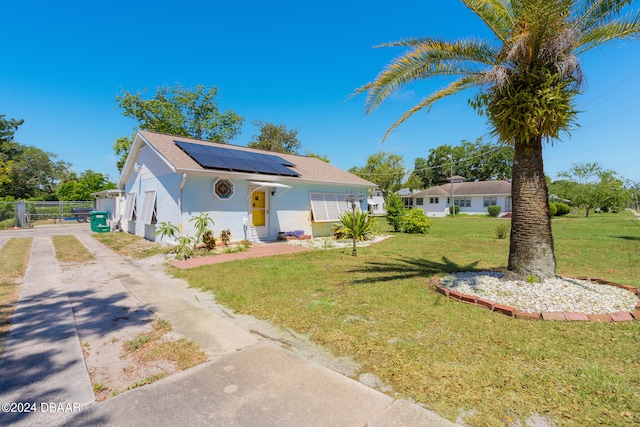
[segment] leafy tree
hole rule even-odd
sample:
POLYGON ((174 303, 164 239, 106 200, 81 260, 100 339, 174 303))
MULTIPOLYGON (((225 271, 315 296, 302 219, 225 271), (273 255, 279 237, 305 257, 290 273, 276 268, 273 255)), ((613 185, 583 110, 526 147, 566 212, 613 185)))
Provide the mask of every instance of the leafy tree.
POLYGON ((330 163, 330 159, 325 155, 321 154, 316 154, 309 151, 306 151, 304 156, 316 158, 323 161, 327 163, 330 163))
POLYGON ((631 194, 629 190, 625 188, 623 180, 613 171, 602 171, 599 175, 599 180, 596 186, 596 190, 600 198, 599 208, 603 211, 619 212, 623 207, 627 206, 631 199, 631 194))
POLYGON ((625 185, 629 192, 629 204, 631 208, 636 209, 640 209, 640 182, 635 182, 628 180, 625 185))
POLYGON ((573 99, 581 90, 582 74, 577 55, 613 40, 640 37, 640 11, 627 8, 633 1, 627 0, 461 0, 490 28, 498 43, 471 38, 450 42, 434 38, 407 39, 383 45, 394 47, 407 47, 408 51, 397 57, 371 82, 358 89, 356 93, 367 92, 366 109, 370 113, 398 89, 412 82, 438 76, 457 77, 443 88, 427 96, 400 117, 387 131, 384 138, 417 111, 430 108, 440 99, 472 88, 480 89, 470 103, 479 113, 486 116, 500 142, 514 146, 512 193, 512 224, 507 277, 520 279, 532 276, 542 279, 554 277, 556 265, 542 155, 543 142, 558 138, 560 133, 570 130, 577 117, 573 99))
POLYGON ((3 113, 0 117, 0 186, 11 181, 11 167, 15 158, 21 153, 22 147, 14 141, 14 134, 24 122, 23 118, 19 120, 13 119, 5 119, 5 115, 3 113))
POLYGON ((108 176, 104 174, 90 170, 87 170, 78 177, 71 177, 71 179, 66 180, 58 185, 56 192, 58 200, 69 201, 81 201, 92 200, 91 194, 97 192, 116 188, 116 184, 109 181, 108 176))
POLYGON ((498 145, 483 142, 483 138, 478 138, 475 143, 464 141, 459 145, 454 147, 447 145, 443 145, 430 150, 428 158, 416 158, 413 175, 419 177, 424 188, 440 185, 449 182, 450 175, 461 175, 470 181, 477 180, 484 181, 511 178, 512 174, 511 170, 513 159, 513 147, 506 145, 498 145))
POLYGON ((0 186, 0 197, 10 195, 18 199, 35 198, 49 198, 54 197, 56 188, 61 180, 68 175, 71 164, 62 160, 58 161, 53 160, 58 156, 53 153, 46 152, 36 147, 19 145, 21 152, 13 159, 9 176, 11 180, 0 186))
POLYGON ((624 184, 622 180, 618 178, 616 173, 609 170, 605 170, 597 163, 586 163, 584 164, 574 164, 570 170, 559 173, 560 177, 566 178, 566 180, 553 185, 554 190, 559 190, 564 198, 571 200, 573 205, 584 210, 587 217, 592 210, 598 208, 617 211, 629 201, 630 197, 630 193, 624 188, 624 184))
POLYGON ((275 125, 271 123, 257 121, 253 123, 260 129, 260 135, 254 135, 252 140, 247 146, 251 148, 259 149, 276 152, 292 154, 298 154, 298 150, 302 147, 297 135, 299 130, 287 130, 284 124, 275 125))
POLYGON ((405 172, 402 156, 386 153, 382 151, 372 155, 367 160, 365 167, 353 167, 349 169, 349 172, 375 183, 381 190, 385 199, 389 193, 400 189, 405 172))
POLYGON ((422 189, 424 188, 422 180, 416 174, 412 173, 409 177, 406 182, 402 184, 402 188, 407 188, 412 191, 418 189, 422 189))
MULTIPOLYGON (((139 129, 152 131, 225 143, 239 135, 244 119, 230 110, 220 112, 217 100, 218 90, 215 86, 210 88, 200 85, 190 89, 186 89, 181 86, 171 87, 160 87, 151 99, 142 98, 146 91, 135 93, 124 91, 115 98, 119 108, 123 109, 123 115, 137 120, 139 129)), ((122 156, 117 163, 118 169, 122 168, 134 139, 124 136, 116 140, 113 147, 116 154, 122 156)))
POLYGON ((421 182, 416 188, 428 188, 434 185, 435 180, 433 177, 434 172, 432 167, 428 165, 427 159, 419 157, 414 160, 414 168, 407 180, 415 183, 417 180, 421 182))
POLYGON ((405 215, 405 210, 403 201, 400 196, 394 193, 390 193, 387 197, 385 202, 386 206, 386 218, 388 223, 393 229, 393 231, 398 232, 402 230, 403 226, 403 222, 405 215))

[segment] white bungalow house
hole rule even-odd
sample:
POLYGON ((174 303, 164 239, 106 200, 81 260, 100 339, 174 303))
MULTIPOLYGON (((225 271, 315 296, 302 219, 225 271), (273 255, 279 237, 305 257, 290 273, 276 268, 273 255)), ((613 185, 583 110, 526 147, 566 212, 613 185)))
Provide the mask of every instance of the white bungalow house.
POLYGON ((501 215, 511 211, 511 184, 508 180, 494 181, 482 181, 464 182, 464 178, 455 175, 449 183, 406 195, 399 195, 404 199, 405 207, 423 209, 428 216, 435 217, 443 217, 449 214, 449 209, 451 205, 459 206, 459 213, 469 214, 486 215, 488 206, 497 205, 501 207, 501 215))
MULTIPOLYGON (((277 239, 280 233, 292 233, 319 236, 330 235, 332 226, 343 212, 351 208, 345 200, 345 195, 351 193, 366 195, 374 184, 316 158, 271 152, 146 131, 138 130, 118 182, 118 188, 127 195, 122 223, 123 230, 158 242, 159 237, 155 235, 159 222, 169 222, 177 226, 183 235, 194 235, 192 218, 204 212, 214 221, 213 232, 216 236, 223 230, 230 230, 232 240, 268 241, 277 239)), ((367 209, 365 198, 359 209, 367 209)))
POLYGON ((367 201, 369 213, 372 215, 377 215, 377 216, 386 214, 385 202, 382 190, 377 188, 369 192, 367 201))

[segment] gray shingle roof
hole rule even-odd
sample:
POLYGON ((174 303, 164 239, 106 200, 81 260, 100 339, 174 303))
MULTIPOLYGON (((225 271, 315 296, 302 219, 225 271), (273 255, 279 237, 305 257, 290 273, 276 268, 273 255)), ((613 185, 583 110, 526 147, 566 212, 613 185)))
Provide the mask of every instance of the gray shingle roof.
MULTIPOLYGON (((220 170, 207 169, 202 167, 176 145, 174 141, 177 140, 196 144, 211 145, 229 149, 267 154, 276 155, 294 164, 293 170, 300 174, 300 177, 278 177, 280 181, 293 182, 297 180, 314 181, 370 187, 375 187, 375 184, 325 162, 317 158, 252 149, 247 147, 204 141, 180 136, 170 135, 147 131, 137 131, 140 137, 171 164, 176 171, 184 172, 195 171, 202 173, 220 174, 220 170)), ((255 179, 273 178, 275 175, 253 174, 255 179)))

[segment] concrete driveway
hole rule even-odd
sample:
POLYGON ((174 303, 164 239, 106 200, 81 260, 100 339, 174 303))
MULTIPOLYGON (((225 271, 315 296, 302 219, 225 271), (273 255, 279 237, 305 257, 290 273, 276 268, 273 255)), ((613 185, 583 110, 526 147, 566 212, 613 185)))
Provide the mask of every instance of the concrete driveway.
POLYGON ((398 400, 326 367, 340 365, 340 361, 288 334, 287 350, 278 345, 283 339, 268 339, 283 332, 258 320, 232 314, 215 303, 213 296, 188 288, 184 282, 167 276, 159 266, 124 259, 93 239, 86 223, 24 230, 0 232, 0 246, 12 237, 34 237, 34 243, 13 325, 0 361, 0 402, 4 402, 0 425, 81 425, 156 426, 160 425, 225 426, 445 426, 454 425, 429 411, 403 400, 398 400), (147 321, 149 315, 156 315, 170 322, 178 333, 195 341, 208 356, 208 361, 196 367, 99 402, 95 399, 82 348, 81 336, 105 336, 124 327, 134 327, 147 321), (50 236, 58 234, 74 234, 96 257, 92 275, 72 274, 56 261, 50 236), (117 315, 126 309, 128 316, 117 315))

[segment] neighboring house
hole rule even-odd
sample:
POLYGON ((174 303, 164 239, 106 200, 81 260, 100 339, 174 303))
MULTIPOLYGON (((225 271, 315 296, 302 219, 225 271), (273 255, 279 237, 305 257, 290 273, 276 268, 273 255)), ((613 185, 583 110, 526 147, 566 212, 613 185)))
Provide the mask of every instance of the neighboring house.
POLYGON ((488 206, 497 205, 501 207, 501 215, 511 211, 511 184, 508 180, 494 181, 485 181, 463 182, 464 178, 454 175, 452 182, 410 194, 401 196, 405 202, 405 207, 423 209, 428 216, 437 217, 443 217, 449 214, 449 209, 452 204, 459 206, 459 213, 486 215, 488 206))
POLYGON ((422 190, 403 188, 395 193, 403 200, 405 208, 410 209, 413 207, 415 200, 413 197, 413 195, 418 193, 422 191, 422 190))
MULTIPOLYGON (((207 213, 214 222, 213 232, 216 237, 222 230, 230 230, 233 240, 267 241, 278 239, 279 233, 296 232, 314 236, 330 235, 333 222, 337 222, 340 215, 351 208, 345 200, 347 193, 365 194, 376 185, 316 158, 278 153, 139 130, 136 135, 118 182, 118 188, 127 193, 122 225, 124 230, 151 240, 159 240, 155 233, 160 222, 169 222, 177 226, 183 235, 194 235, 194 223, 190 220, 201 213, 207 213)), ((359 209, 367 209, 364 202, 359 209)))
POLYGON ((377 188, 370 192, 369 193, 367 202, 369 213, 373 215, 385 215, 386 213, 384 196, 381 190, 377 188))

